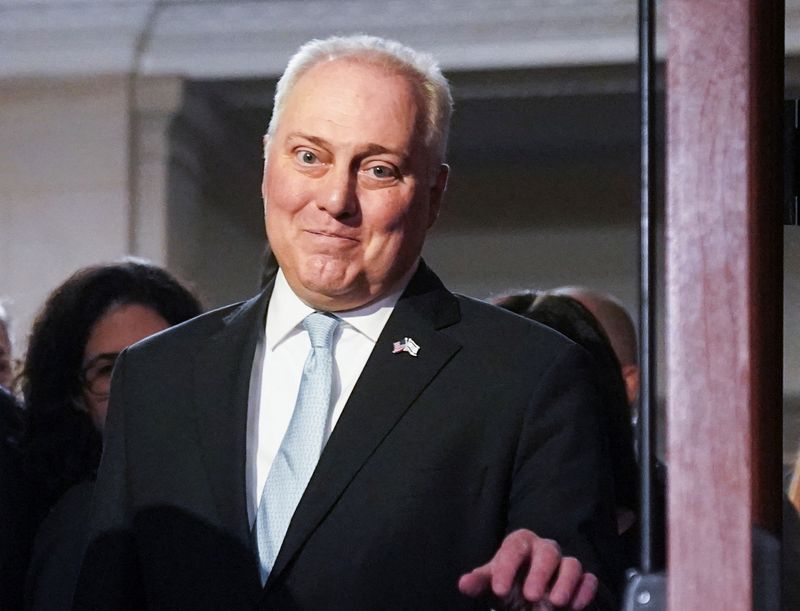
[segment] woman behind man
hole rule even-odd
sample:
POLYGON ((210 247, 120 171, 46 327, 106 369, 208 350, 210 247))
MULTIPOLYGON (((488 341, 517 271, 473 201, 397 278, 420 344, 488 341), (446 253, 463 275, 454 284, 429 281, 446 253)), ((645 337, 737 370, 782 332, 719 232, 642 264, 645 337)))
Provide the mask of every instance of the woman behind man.
POLYGON ((35 609, 69 608, 82 553, 84 530, 88 517, 88 506, 100 458, 112 369, 118 354, 132 343, 200 314, 202 310, 198 299, 165 270, 140 260, 128 259, 118 263, 88 267, 78 271, 52 292, 34 322, 21 376, 21 384, 26 406, 24 447, 26 468, 33 490, 35 521, 43 520, 36 536, 26 584, 26 606, 35 609))

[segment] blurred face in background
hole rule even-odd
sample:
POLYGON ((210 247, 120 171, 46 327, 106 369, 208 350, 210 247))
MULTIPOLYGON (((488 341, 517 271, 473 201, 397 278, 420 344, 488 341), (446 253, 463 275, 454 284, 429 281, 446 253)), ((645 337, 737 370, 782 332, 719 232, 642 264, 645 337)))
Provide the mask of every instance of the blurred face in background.
POLYGON ((10 387, 13 375, 11 344, 7 330, 4 324, 0 322, 0 385, 5 386, 6 388, 10 387))
POLYGON ((116 358, 121 351, 140 340, 169 327, 168 322, 153 308, 138 304, 122 304, 110 308, 93 326, 85 347, 81 375, 83 402, 90 415, 95 428, 102 432, 106 416, 110 389, 111 375, 116 358))

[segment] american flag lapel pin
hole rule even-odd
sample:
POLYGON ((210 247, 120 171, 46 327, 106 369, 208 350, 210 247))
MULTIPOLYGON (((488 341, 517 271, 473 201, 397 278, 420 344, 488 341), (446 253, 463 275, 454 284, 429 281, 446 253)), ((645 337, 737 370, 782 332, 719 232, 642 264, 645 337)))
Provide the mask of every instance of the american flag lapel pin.
POLYGON ((406 352, 415 357, 419 355, 418 354, 420 347, 413 339, 409 337, 405 337, 402 341, 395 341, 393 344, 393 354, 399 353, 406 352))

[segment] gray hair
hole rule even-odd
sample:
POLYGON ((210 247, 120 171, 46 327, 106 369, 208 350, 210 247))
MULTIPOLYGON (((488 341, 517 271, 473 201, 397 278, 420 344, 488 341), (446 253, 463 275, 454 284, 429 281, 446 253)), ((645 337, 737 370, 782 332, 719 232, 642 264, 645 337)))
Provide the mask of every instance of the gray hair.
POLYGON ((287 66, 277 85, 274 100, 274 107, 267 133, 268 137, 274 134, 288 94, 302 75, 318 64, 343 58, 349 58, 370 64, 377 65, 406 77, 415 87, 425 102, 425 126, 424 141, 429 150, 434 153, 436 163, 444 162, 453 103, 449 85, 438 64, 431 55, 418 52, 396 41, 365 35, 353 35, 344 37, 336 36, 324 39, 314 39, 304 44, 289 61, 287 66))

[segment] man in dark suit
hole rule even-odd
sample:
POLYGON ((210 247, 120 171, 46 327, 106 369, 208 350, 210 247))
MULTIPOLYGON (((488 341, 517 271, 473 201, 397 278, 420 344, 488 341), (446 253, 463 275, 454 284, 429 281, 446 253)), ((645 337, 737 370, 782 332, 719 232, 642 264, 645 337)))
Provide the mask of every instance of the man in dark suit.
POLYGON ((443 161, 452 102, 447 84, 433 60, 396 43, 361 36, 308 42, 291 61, 278 86, 273 116, 265 141, 264 201, 268 239, 281 269, 263 293, 248 302, 218 310, 136 345, 120 356, 114 375, 104 456, 97 482, 90 543, 75 600, 75 608, 364 609, 584 608, 593 602, 610 609, 616 578, 612 485, 589 355, 563 337, 486 304, 451 294, 419 257, 426 233, 437 217, 448 174, 443 161), (325 403, 319 427, 321 444, 305 477, 312 434, 308 412, 325 403), (324 340, 315 339, 316 324, 328 325, 324 340))

